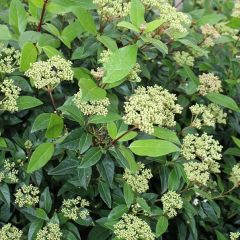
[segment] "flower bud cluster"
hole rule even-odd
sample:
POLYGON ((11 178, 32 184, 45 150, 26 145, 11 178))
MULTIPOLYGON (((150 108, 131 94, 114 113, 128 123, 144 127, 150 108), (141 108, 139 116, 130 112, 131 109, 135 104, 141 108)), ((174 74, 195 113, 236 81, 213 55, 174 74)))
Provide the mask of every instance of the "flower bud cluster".
POLYGON ((240 164, 237 164, 233 166, 231 173, 230 180, 235 184, 233 185, 240 186, 240 164))
POLYGON ((25 185, 21 187, 21 188, 16 191, 15 196, 15 202, 19 207, 23 207, 34 206, 39 203, 39 194, 40 192, 38 188, 33 186, 32 184, 31 184, 27 186, 25 185))
POLYGON ((216 76, 212 73, 207 73, 209 74, 203 73, 203 74, 199 76, 199 81, 200 83, 198 87, 199 94, 204 96, 208 93, 215 92, 217 93, 222 92, 222 85, 221 81, 218 76, 216 76))
POLYGON ((0 109, 2 109, 10 112, 14 112, 18 111, 17 101, 19 97, 21 89, 18 86, 14 85, 14 81, 11 79, 5 79, 1 84, 0 82, 0 109), (2 93, 3 95, 2 97, 1 95, 2 93))
POLYGON ((177 51, 174 55, 174 57, 173 57, 175 61, 176 61, 179 66, 185 66, 183 65, 190 66, 194 66, 194 57, 189 54, 188 52, 182 51, 183 52, 177 51))
POLYGON ((124 103, 125 114, 123 117, 123 119, 126 124, 133 125, 137 127, 142 131, 151 134, 154 132, 154 125, 166 127, 173 127, 176 123, 174 119, 176 113, 181 113, 182 109, 181 105, 174 103, 177 99, 175 95, 168 92, 169 91, 161 87, 156 85, 154 86, 148 86, 147 88, 143 87, 138 87, 132 96, 130 96, 129 100, 124 103))
POLYGON ((230 240, 239 240, 240 236, 240 232, 230 232, 230 240))
POLYGON ((39 61, 32 64, 29 70, 26 71, 25 74, 28 77, 32 79, 33 83, 34 86, 39 89, 51 88, 55 88, 61 81, 71 81, 73 80, 73 76, 74 74, 71 68, 72 64, 72 62, 68 60, 66 60, 60 56, 54 56, 46 61, 39 61))
POLYGON ((16 227, 14 226, 9 223, 5 225, 0 229, 0 239, 3 240, 20 240, 23 234, 23 232, 16 227))
POLYGON ((15 71, 15 69, 19 67, 20 61, 20 51, 17 50, 13 47, 6 47, 2 44, 0 42, 0 73, 5 73, 9 74, 15 71))
POLYGON ((147 223, 138 217, 131 214, 124 214, 119 222, 114 225, 114 234, 116 235, 117 239, 132 240, 154 240, 155 236, 150 227, 147 223))
POLYGON ((177 209, 182 209, 183 205, 183 202, 181 197, 180 194, 179 194, 174 191, 168 191, 168 192, 164 194, 161 198, 161 201, 163 205, 163 210, 164 214, 165 214, 170 218, 172 218, 176 216, 177 214, 177 209))
POLYGON ((123 178, 131 187, 133 191, 135 191, 139 193, 143 193, 147 191, 149 187, 148 184, 149 180, 152 178, 152 174, 150 169, 146 169, 144 164, 140 163, 138 163, 138 167, 137 171, 133 173, 133 172, 128 169, 125 169, 125 174, 124 172, 123 178))
POLYGON ((236 0, 235 3, 234 8, 233 8, 231 16, 233 17, 240 18, 240 0, 236 0))
POLYGON ((89 206, 89 202, 87 200, 83 199, 79 196, 78 197, 71 199, 64 199, 62 207, 62 210, 61 210, 65 217, 71 219, 75 221, 79 219, 85 219, 89 216, 89 212, 85 207, 89 206))
POLYGON ((39 231, 38 231, 37 235, 36 240, 61 240, 62 235, 63 235, 60 228, 58 224, 50 223, 48 223, 48 224, 39 231))
POLYGON ((193 122, 192 120, 191 126, 192 126, 198 129, 201 129, 202 126, 208 126, 215 127, 216 124, 226 124, 226 120, 227 114, 223 112, 223 110, 217 105, 212 103, 208 105, 207 106, 202 104, 196 104, 190 107, 191 112, 193 117, 193 122))
POLYGON ((0 182, 4 180, 5 181, 9 183, 17 183, 19 179, 18 180, 18 175, 19 171, 14 167, 16 166, 15 162, 11 162, 9 161, 11 160, 7 159, 3 161, 3 166, 0 172, 0 182))
POLYGON ((202 44, 203 47, 211 47, 215 45, 215 42, 213 42, 221 36, 219 32, 217 31, 215 27, 208 24, 205 25, 200 27, 202 28, 200 28, 202 33, 203 34, 205 39, 204 40, 202 44))

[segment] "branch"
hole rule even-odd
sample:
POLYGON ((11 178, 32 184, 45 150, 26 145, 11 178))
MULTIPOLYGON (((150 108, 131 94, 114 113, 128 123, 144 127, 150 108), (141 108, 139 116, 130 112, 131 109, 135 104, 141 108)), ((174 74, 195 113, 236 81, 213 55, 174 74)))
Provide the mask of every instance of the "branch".
POLYGON ((43 21, 44 16, 46 11, 47 4, 49 0, 44 0, 44 2, 41 14, 40 20, 37 28, 37 32, 41 32, 43 21))

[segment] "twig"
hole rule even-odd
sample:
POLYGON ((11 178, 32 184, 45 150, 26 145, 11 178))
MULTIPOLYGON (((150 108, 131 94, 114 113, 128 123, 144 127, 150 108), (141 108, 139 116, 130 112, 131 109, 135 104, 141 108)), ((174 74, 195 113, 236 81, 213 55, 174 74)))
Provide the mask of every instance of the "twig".
POLYGON ((134 127, 131 128, 115 139, 109 144, 111 145, 115 145, 116 142, 119 141, 119 140, 130 132, 138 128, 134 126, 134 127))
POLYGON ((182 0, 176 4, 175 7, 176 8, 177 8, 185 1, 183 0, 182 0))
POLYGON ((40 19, 37 29, 37 32, 41 32, 43 21, 44 16, 46 11, 47 4, 49 0, 44 0, 43 6, 40 19))
POLYGON ((57 108, 55 102, 52 92, 52 89, 50 88, 48 88, 47 91, 50 97, 52 104, 53 107, 56 112, 57 112, 57 108))

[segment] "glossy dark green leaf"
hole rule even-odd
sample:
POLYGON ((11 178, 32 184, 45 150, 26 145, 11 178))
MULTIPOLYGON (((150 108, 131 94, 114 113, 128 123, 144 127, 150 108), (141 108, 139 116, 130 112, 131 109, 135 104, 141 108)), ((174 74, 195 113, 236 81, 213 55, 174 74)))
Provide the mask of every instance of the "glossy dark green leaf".
POLYGON ((111 202, 112 202, 111 198, 111 194, 109 186, 107 183, 100 181, 98 184, 98 190, 102 199, 106 204, 110 209, 111 207, 111 202))
POLYGON ((94 165, 101 159, 102 153, 100 148, 96 147, 93 147, 87 151, 84 155, 82 159, 79 167, 82 168, 86 168, 90 167, 94 165))

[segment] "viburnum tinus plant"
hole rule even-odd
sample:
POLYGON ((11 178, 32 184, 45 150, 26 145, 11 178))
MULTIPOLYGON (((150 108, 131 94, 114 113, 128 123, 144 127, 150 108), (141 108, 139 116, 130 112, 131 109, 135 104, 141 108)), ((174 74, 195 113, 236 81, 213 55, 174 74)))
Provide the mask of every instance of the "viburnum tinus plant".
POLYGON ((240 107, 240 0, 187 0, 177 3, 164 0, 0 0, 0 240, 173 240, 237 240, 240 236, 240 107))

